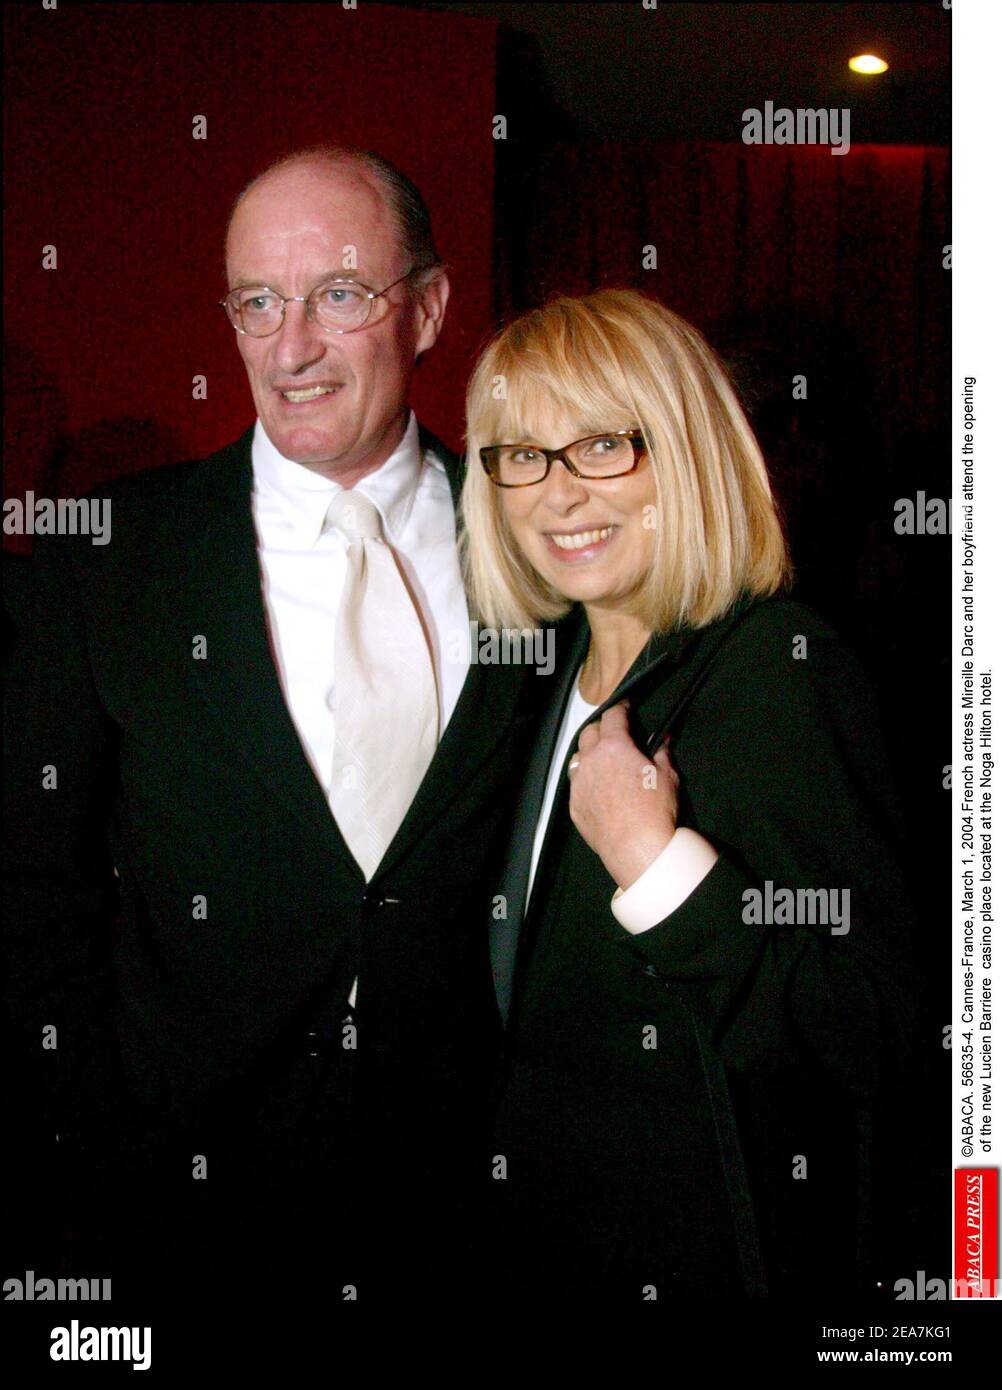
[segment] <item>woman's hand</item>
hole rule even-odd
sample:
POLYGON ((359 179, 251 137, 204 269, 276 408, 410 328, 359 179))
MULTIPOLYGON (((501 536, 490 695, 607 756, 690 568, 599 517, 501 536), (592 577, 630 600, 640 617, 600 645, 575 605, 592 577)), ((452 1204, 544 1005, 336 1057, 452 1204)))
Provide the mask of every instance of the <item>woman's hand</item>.
POLYGON ((587 727, 579 738, 578 751, 570 764, 570 815, 576 828, 622 890, 632 885, 668 844, 675 833, 678 808, 678 776, 663 745, 650 760, 634 743, 629 733, 625 701, 608 709, 598 722, 587 727))

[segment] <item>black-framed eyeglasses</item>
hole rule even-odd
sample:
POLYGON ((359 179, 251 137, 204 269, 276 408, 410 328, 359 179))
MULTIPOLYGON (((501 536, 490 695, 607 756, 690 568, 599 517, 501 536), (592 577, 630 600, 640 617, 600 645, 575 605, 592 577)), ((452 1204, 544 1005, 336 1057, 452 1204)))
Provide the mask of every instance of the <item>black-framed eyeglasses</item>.
POLYGON ((479 449, 481 462, 492 483, 500 487, 521 487, 540 483, 546 478, 554 461, 559 459, 573 476, 585 479, 604 479, 618 477, 635 471, 647 452, 642 429, 632 428, 590 436, 577 440, 559 449, 548 449, 532 444, 491 445, 479 449))
POLYGON ((230 291, 220 302, 236 332, 255 337, 268 336, 278 331, 284 322, 286 303, 303 301, 307 318, 326 331, 336 333, 350 333, 362 328, 369 322, 375 303, 397 285, 408 279, 416 269, 413 265, 407 272, 382 290, 375 291, 358 281, 347 277, 335 277, 323 282, 312 290, 308 296, 282 296, 266 285, 241 287, 230 291))

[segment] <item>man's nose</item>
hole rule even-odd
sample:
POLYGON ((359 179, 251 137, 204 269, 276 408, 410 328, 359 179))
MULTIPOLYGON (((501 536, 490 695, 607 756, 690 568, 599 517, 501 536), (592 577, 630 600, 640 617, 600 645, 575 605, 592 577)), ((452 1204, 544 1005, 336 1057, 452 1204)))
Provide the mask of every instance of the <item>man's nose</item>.
POLYGON ((283 323, 275 335, 275 357, 279 366, 290 374, 318 360, 323 355, 331 336, 306 316, 306 302, 297 301, 286 302, 283 323))

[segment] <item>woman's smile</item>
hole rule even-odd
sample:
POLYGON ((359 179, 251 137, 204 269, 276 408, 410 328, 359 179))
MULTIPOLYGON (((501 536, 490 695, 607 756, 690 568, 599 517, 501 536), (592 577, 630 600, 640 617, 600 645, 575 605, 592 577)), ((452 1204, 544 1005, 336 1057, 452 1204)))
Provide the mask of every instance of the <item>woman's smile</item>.
POLYGON ((620 534, 621 528, 613 524, 595 526, 584 525, 568 530, 545 531, 543 535, 548 553, 563 564, 586 564, 605 554, 620 534))

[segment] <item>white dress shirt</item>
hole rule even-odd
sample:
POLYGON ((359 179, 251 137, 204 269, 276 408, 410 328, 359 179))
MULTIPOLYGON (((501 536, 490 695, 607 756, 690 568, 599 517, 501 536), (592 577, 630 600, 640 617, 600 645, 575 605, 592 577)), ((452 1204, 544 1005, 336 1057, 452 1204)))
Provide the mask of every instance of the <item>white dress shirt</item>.
MULTIPOLYGON (((262 572, 262 591, 270 629, 273 652, 285 699, 305 752, 329 800, 332 785, 334 752, 335 626, 347 570, 347 539, 335 529, 322 530, 329 504, 342 485, 280 455, 258 419, 252 441, 252 508, 262 572)), ((402 440, 388 459, 354 486, 380 510, 385 539, 395 553, 422 614, 429 639, 439 697, 440 737, 457 703, 469 666, 469 617, 457 553, 454 505, 444 464, 430 452, 421 455, 417 419, 412 411, 402 440)))
MULTIPOLYGON (((718 852, 712 844, 692 829, 682 827, 677 829, 668 844, 633 884, 624 890, 618 887, 611 901, 612 911, 622 926, 632 934, 639 934, 651 928, 675 911, 705 877, 718 857, 718 852)), ((564 762, 572 747, 576 747, 581 727, 599 706, 586 702, 579 689, 580 670, 566 707, 555 747, 534 840, 526 899, 528 904, 543 843, 564 762)))

